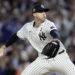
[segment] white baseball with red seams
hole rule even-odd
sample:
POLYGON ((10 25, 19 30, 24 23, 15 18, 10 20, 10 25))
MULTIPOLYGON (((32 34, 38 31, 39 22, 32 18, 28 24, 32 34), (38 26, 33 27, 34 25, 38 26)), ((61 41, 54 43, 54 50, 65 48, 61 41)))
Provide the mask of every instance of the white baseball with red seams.
POLYGON ((58 52, 56 56, 56 57, 49 59, 44 59, 48 57, 46 56, 41 54, 41 53, 43 49, 47 44, 48 43, 52 41, 53 39, 54 38, 50 35, 50 31, 54 30, 52 29, 57 29, 53 22, 52 22, 47 19, 45 19, 45 20, 41 25, 40 27, 36 28, 32 25, 34 25, 34 21, 27 23, 17 32, 17 36, 22 39, 28 39, 32 46, 37 50, 39 55, 35 61, 33 62, 28 66, 27 65, 27 69, 26 67, 25 69, 22 73, 21 75, 45 75, 50 72, 55 71, 63 73, 65 75, 75 75, 75 67, 73 63, 71 61, 67 53, 65 48, 61 42, 60 40, 60 47, 58 52), (62 51, 64 50, 64 52, 60 54, 58 53, 62 51))

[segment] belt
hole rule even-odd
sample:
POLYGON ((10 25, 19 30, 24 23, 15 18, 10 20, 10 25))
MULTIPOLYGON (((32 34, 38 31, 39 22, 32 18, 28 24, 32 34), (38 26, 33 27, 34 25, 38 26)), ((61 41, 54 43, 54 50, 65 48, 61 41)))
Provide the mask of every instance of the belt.
POLYGON ((63 50, 58 53, 59 54, 61 54, 65 52, 65 50, 63 50))

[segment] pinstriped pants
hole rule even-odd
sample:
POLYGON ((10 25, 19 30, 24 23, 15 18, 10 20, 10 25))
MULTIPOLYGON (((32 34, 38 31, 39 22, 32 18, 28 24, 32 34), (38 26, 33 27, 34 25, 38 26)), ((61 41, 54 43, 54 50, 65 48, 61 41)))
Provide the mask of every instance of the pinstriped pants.
POLYGON ((64 53, 60 54, 59 53, 56 57, 49 59, 45 59, 45 56, 41 55, 39 55, 39 57, 33 62, 28 66, 27 65, 27 69, 26 67, 25 69, 22 73, 21 75, 46 75, 48 73, 52 72, 56 71, 54 72, 59 72, 63 75, 75 75, 75 66, 71 61, 69 57, 65 51, 64 53))

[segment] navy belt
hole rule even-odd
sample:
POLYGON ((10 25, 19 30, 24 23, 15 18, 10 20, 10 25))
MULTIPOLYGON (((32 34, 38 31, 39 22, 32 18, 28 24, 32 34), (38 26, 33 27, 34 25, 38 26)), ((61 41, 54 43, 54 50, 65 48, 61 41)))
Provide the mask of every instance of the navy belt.
POLYGON ((65 52, 65 50, 63 50, 58 53, 59 54, 61 54, 65 52))

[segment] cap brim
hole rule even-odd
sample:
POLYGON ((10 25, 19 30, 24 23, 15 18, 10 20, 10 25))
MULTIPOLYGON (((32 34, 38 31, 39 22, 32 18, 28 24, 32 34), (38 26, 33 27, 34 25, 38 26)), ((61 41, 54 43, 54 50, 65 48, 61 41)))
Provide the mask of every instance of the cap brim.
POLYGON ((47 12, 51 9, 45 9, 42 11, 47 12))
POLYGON ((42 9, 36 12, 48 12, 50 10, 46 8, 44 9, 42 9))
POLYGON ((44 8, 46 9, 40 9, 32 13, 41 12, 47 12, 51 9, 44 8))

